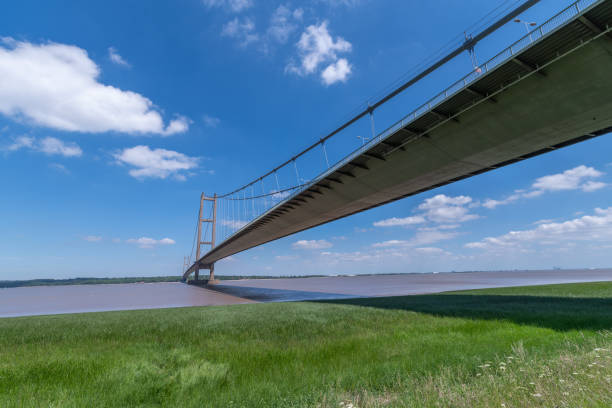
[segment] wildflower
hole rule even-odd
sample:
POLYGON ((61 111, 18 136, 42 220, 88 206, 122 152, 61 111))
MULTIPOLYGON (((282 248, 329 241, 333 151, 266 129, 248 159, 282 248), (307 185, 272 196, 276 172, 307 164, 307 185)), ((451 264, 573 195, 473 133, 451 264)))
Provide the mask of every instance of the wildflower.
POLYGON ((532 394, 533 396, 538 398, 542 397, 542 394, 538 393, 534 393, 536 394, 532 394))

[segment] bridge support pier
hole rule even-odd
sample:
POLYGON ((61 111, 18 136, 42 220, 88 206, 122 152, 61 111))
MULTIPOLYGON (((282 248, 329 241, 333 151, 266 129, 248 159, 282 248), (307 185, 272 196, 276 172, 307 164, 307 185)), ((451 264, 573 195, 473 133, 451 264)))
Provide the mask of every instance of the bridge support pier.
POLYGON ((209 269, 209 278, 205 282, 208 284, 213 284, 218 283, 214 275, 214 263, 206 265, 199 263, 201 256, 201 245, 209 245, 212 250, 215 246, 217 211, 217 195, 215 194, 211 197, 206 197, 204 193, 202 193, 200 199, 200 203, 197 230, 196 263, 194 266, 194 276, 196 284, 199 282, 200 275, 199 273, 201 269, 209 269), (209 223, 212 227, 210 241, 203 241, 202 232, 202 223, 209 223), (203 211, 205 202, 210 202, 212 205, 212 217, 204 217, 203 211))
POLYGON ((214 263, 210 265, 209 272, 209 276, 208 283, 206 284, 211 285, 218 284, 219 282, 219 281, 215 279, 214 270, 214 263))

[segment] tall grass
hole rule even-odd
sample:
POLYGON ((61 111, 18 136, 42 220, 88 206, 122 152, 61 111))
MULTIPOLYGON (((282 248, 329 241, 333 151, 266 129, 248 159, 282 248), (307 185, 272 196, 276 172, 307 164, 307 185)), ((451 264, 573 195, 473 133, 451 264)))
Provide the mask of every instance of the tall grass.
POLYGON ((258 304, 0 319, 0 407, 56 406, 60 407, 105 406, 323 407, 504 406, 611 406, 612 344, 612 283, 599 283, 472 291, 436 295, 315 302, 258 304))

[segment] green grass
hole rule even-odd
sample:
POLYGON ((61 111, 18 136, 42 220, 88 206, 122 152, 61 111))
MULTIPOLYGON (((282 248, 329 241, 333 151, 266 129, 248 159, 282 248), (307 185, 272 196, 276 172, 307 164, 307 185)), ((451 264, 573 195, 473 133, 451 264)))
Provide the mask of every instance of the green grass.
POLYGON ((0 407, 48 406, 65 407, 99 406, 288 407, 447 406, 470 407, 583 406, 612 407, 612 283, 595 283, 470 291, 431 295, 316 302, 257 304, 0 319, 0 407))

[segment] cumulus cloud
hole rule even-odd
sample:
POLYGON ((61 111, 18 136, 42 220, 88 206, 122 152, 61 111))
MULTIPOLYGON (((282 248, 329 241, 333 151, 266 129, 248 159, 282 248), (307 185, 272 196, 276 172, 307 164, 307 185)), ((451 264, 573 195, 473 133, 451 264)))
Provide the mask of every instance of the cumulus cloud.
POLYGON ((417 224, 422 224, 427 220, 422 216, 408 216, 410 217, 398 218, 395 217, 375 222, 372 224, 376 227, 386 227, 405 226, 409 226, 417 224))
POLYGON ((128 239, 126 242, 130 244, 134 244, 137 245, 141 248, 149 249, 157 246, 164 245, 174 245, 175 241, 169 238, 165 238, 158 240, 146 237, 143 237, 135 239, 128 239))
POLYGON ((120 55, 115 47, 109 47, 108 50, 109 59, 114 63, 125 67, 130 67, 130 64, 120 55))
POLYGON ((562 173, 550 175, 538 178, 533 185, 534 190, 547 191, 560 191, 562 190, 589 189, 588 183, 583 183, 585 179, 601 177, 603 173, 594 169, 595 168, 582 165, 572 169, 567 170, 562 173))
POLYGON ((317 73, 322 65, 327 65, 320 74, 322 80, 326 85, 330 85, 336 82, 345 82, 351 72, 351 66, 345 58, 339 59, 338 54, 352 51, 352 44, 340 37, 333 38, 329 33, 327 20, 317 25, 312 25, 308 26, 301 36, 299 41, 296 45, 300 60, 300 64, 291 63, 287 66, 286 70, 302 76, 317 73))
POLYGON ((561 173, 544 176, 537 179, 532 185, 532 189, 528 191, 522 190, 516 190, 512 195, 500 200, 488 199, 483 202, 483 207, 493 209, 499 206, 510 204, 522 198, 532 198, 540 196, 546 192, 551 192, 575 190, 581 190, 584 192, 591 192, 596 191, 608 185, 604 182, 594 181, 589 179, 601 177, 604 173, 597 170, 592 167, 588 167, 584 165, 579 166, 565 171, 561 173))
POLYGON ((352 67, 345 58, 341 58, 334 63, 330 64, 322 71, 321 76, 323 81, 326 85, 330 85, 337 82, 345 82, 350 74, 352 69, 352 67))
POLYGON ((35 44, 5 38, 0 43, 0 76, 4 83, 0 88, 0 113, 19 120, 27 120, 37 125, 67 131, 99 133, 112 131, 137 134, 154 134, 167 135, 187 131, 188 121, 182 117, 172 120, 166 127, 161 115, 150 100, 140 94, 99 83, 100 69, 89 57, 86 51, 76 46, 54 43, 35 44))
POLYGON ((213 8, 217 7, 220 8, 224 8, 229 11, 236 12, 240 12, 249 8, 253 6, 253 0, 202 0, 204 5, 209 8, 213 8))
POLYGON ((557 245, 562 242, 597 241, 609 242, 612 237, 612 206, 605 209, 596 208, 593 215, 587 215, 563 222, 556 222, 542 223, 533 229, 517 231, 511 231, 506 234, 496 237, 488 237, 480 241, 472 242, 466 244, 466 248, 487 249, 498 249, 511 247, 519 248, 525 244, 530 245, 538 244, 541 245, 557 245))
POLYGON ((427 199, 418 207, 429 220, 440 223, 449 223, 464 222, 478 218, 478 216, 469 212, 469 208, 467 206, 473 201, 471 197, 462 195, 454 197, 450 197, 443 194, 439 194, 435 196, 427 199))
POLYGON ((191 174, 187 172, 198 167, 198 157, 190 157, 175 151, 163 149, 151 149, 147 146, 142 145, 131 148, 127 148, 112 155, 119 164, 134 167, 128 172, 131 176, 139 179, 148 178, 157 178, 164 179, 172 177, 178 180, 185 180, 186 176, 191 174))
POLYGON ((333 245, 332 243, 326 240, 300 240, 292 244, 293 249, 304 249, 309 250, 326 249, 332 247, 333 245))
POLYGON ((15 138, 13 142, 2 150, 15 151, 25 149, 43 153, 47 155, 58 155, 66 157, 78 157, 82 155, 82 149, 75 143, 67 143, 52 137, 47 137, 40 139, 27 136, 20 136, 15 138))
POLYGON ((88 242, 99 242, 103 239, 101 238, 103 237, 99 236, 98 236, 91 235, 83 237, 83 241, 84 240, 88 242))
POLYGON ((244 47, 259 40, 259 36, 255 30, 255 23, 250 18, 246 17, 239 19, 237 17, 227 23, 222 28, 221 35, 235 39, 239 42, 240 45, 244 47))

